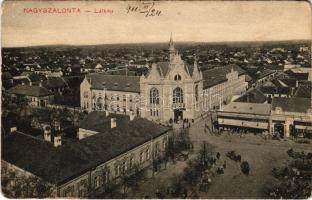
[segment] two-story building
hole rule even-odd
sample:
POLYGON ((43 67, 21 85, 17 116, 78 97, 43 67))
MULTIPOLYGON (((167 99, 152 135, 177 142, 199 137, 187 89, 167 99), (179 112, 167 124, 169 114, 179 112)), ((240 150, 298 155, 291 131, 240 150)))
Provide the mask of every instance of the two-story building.
POLYGON ((181 56, 175 48, 171 37, 169 44, 169 61, 163 62, 153 63, 147 75, 137 76, 115 75, 110 75, 98 73, 86 75, 86 76, 80 87, 81 99, 81 108, 88 111, 97 110, 128 114, 133 112, 137 115, 151 120, 167 122, 168 120, 194 119, 198 117, 203 113, 218 106, 222 103, 228 102, 232 95, 243 93, 246 89, 245 75, 243 70, 237 66, 227 66, 202 72, 198 69, 196 58, 193 66, 182 60, 181 56))

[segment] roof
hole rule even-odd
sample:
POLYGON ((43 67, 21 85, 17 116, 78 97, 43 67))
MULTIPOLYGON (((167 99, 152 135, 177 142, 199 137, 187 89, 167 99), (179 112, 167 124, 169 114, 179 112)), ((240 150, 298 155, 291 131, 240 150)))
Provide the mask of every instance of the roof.
POLYGON ((310 86, 306 86, 300 85, 297 89, 294 95, 294 97, 309 98, 311 98, 312 87, 310 86))
MULTIPOLYGON (((112 129, 106 129, 102 132, 88 137, 78 141, 72 141, 70 140, 58 147, 54 147, 52 143, 37 139, 18 132, 13 133, 4 139, 2 147, 2 155, 4 160, 13 164, 38 176, 49 182, 59 184, 63 183, 89 170, 118 156, 167 132, 168 128, 157 124, 142 118, 136 118, 132 121, 127 118, 121 117, 121 119, 116 115, 111 115, 117 118, 117 127, 112 129), (124 123, 119 121, 124 119, 124 123)), ((103 115, 96 111, 95 114, 91 113, 92 117, 100 119, 103 115)))
POLYGON ((228 66, 215 68, 203 71, 203 77, 204 81, 203 84, 204 88, 212 87, 213 86, 226 81, 227 80, 226 75, 228 73, 230 73, 232 68, 235 70, 233 71, 238 71, 238 74, 239 76, 245 73, 245 71, 236 65, 226 65, 228 66))
POLYGON ((238 113, 250 114, 265 115, 270 115, 271 107, 271 105, 270 104, 254 103, 236 102, 232 102, 227 105, 224 106, 221 111, 225 112, 238 113))
POLYGON ((13 78, 13 77, 10 72, 2 72, 2 80, 8 80, 13 78))
POLYGON ((45 81, 43 81, 42 85, 48 89, 62 88, 67 86, 67 85, 64 79, 63 78, 55 77, 57 78, 52 78, 45 81))
POLYGON ((95 67, 95 69, 103 69, 103 67, 99 62, 95 67))
POLYGON ((284 72, 292 78, 299 80, 308 80, 309 73, 296 73, 291 70, 288 70, 284 72))
POLYGON ((266 69, 263 70, 263 71, 258 74, 257 75, 257 79, 260 79, 270 75, 271 74, 275 72, 274 70, 266 69))
POLYGON ((139 93, 140 91, 140 77, 138 76, 132 76, 114 75, 110 75, 97 73, 95 74, 89 74, 86 76, 87 80, 91 83, 91 87, 94 89, 102 89, 106 88, 108 90, 122 91, 129 92, 134 92, 139 93))
POLYGON ((276 107, 280 107, 283 111, 292 112, 307 113, 308 109, 311 107, 311 99, 307 98, 291 97, 290 98, 284 97, 274 97, 272 101, 272 108, 275 109, 276 107))
POLYGON ((26 73, 24 75, 28 77, 31 81, 32 82, 36 82, 40 81, 40 76, 32 72, 28 73, 26 72, 24 72, 21 74, 26 73))
POLYGON ((162 75, 164 77, 166 76, 168 71, 169 71, 169 62, 158 62, 157 64, 158 68, 157 68, 161 76, 162 75))
POLYGON ((248 82, 253 81, 253 79, 247 74, 246 73, 245 81, 248 82))
POLYGON ((254 89, 247 92, 247 93, 235 100, 235 102, 240 102, 257 103, 263 103, 267 101, 267 99, 265 95, 260 91, 258 89, 254 89))
POLYGON ((29 86, 31 85, 25 85, 19 84, 21 85, 17 85, 14 87, 10 88, 7 92, 11 94, 15 94, 19 95, 30 96, 36 97, 47 96, 51 94, 48 89, 35 85, 29 86))
POLYGON ((288 87, 279 87, 271 86, 265 87, 261 86, 259 89, 262 93, 267 94, 281 94, 290 95, 291 93, 291 91, 292 89, 288 87))

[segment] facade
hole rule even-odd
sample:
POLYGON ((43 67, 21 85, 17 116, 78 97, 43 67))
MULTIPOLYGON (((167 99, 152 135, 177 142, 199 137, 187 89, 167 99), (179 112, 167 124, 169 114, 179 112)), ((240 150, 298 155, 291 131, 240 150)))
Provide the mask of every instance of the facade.
POLYGON ((105 112, 99 112, 95 111, 90 113, 85 120, 81 122, 83 128, 87 131, 94 131, 96 133, 87 137, 81 137, 79 141, 66 141, 64 144, 61 137, 51 137, 51 132, 46 130, 42 139, 33 137, 14 130, 11 134, 6 136, 2 152, 2 163, 4 163, 5 170, 18 170, 20 175, 34 176, 38 177, 49 183, 54 188, 51 194, 55 197, 90 197, 104 191, 114 184, 118 184, 122 177, 133 173, 136 169, 140 170, 152 164, 153 160, 161 158, 164 154, 170 132, 170 129, 145 119, 115 114, 111 114, 107 117, 105 112), (114 123, 112 125, 112 119, 114 119, 114 123))
POLYGON ((274 97, 272 103, 272 110, 270 128, 270 132, 273 134, 278 134, 282 137, 297 136, 308 136, 312 134, 312 113, 311 98, 304 98, 292 97, 288 98, 278 97, 274 97))
POLYGON ((142 75, 141 77, 133 76, 94 74, 90 74, 86 76, 80 87, 81 95, 81 108, 88 111, 97 110, 128 114, 134 113, 138 116, 152 120, 166 122, 170 120, 193 119, 197 118, 204 112, 217 107, 229 101, 233 94, 241 94, 246 91, 245 75, 243 70, 236 66, 227 66, 201 72, 198 68, 196 60, 192 66, 182 60, 181 56, 175 48, 171 37, 169 44, 169 61, 165 62, 153 63, 147 75, 142 75))
POLYGON ((270 119, 271 105, 269 104, 256 103, 236 102, 232 102, 225 106, 219 111, 217 112, 218 124, 219 128, 227 129, 230 128, 230 129, 237 128, 246 130, 250 130, 254 132, 263 132, 267 131, 268 133, 270 119))

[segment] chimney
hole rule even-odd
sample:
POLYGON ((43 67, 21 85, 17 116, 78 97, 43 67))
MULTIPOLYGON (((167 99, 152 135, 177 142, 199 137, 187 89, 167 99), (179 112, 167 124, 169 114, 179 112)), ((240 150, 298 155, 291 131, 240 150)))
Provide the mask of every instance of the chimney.
POLYGON ((23 83, 22 81, 22 85, 25 85, 24 81, 23 83))
POLYGON ((62 145, 61 135, 58 135, 54 137, 54 147, 57 147, 62 145))
POLYGON ((42 87, 42 79, 39 84, 39 87, 42 87))
POLYGON ((109 114, 108 110, 105 110, 105 116, 108 117, 109 115, 109 114))
POLYGON ((50 142, 51 142, 51 127, 50 126, 46 126, 44 129, 44 140, 50 142))
POLYGON ((299 81, 297 79, 296 81, 296 87, 300 86, 299 85, 299 81))
POLYGON ((30 86, 32 86, 32 82, 30 80, 29 85, 30 86))
POLYGON ((10 133, 13 133, 17 131, 17 127, 11 127, 10 129, 10 133))
POLYGON ((54 120, 53 125, 54 129, 58 131, 61 130, 61 126, 60 121, 56 120, 54 120))
POLYGON ((111 118, 111 128, 115 128, 117 126, 116 122, 116 118, 111 118))

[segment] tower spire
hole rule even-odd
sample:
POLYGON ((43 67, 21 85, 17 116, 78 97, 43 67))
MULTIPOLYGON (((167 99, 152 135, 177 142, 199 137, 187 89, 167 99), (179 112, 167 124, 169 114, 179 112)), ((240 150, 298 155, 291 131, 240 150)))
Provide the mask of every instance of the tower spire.
POLYGON ((168 48, 169 52, 169 61, 172 61, 176 53, 176 52, 173 41, 172 34, 171 32, 169 44, 169 50, 168 48))
POLYGON ((172 32, 171 32, 169 44, 169 50, 175 50, 172 36, 172 32))

